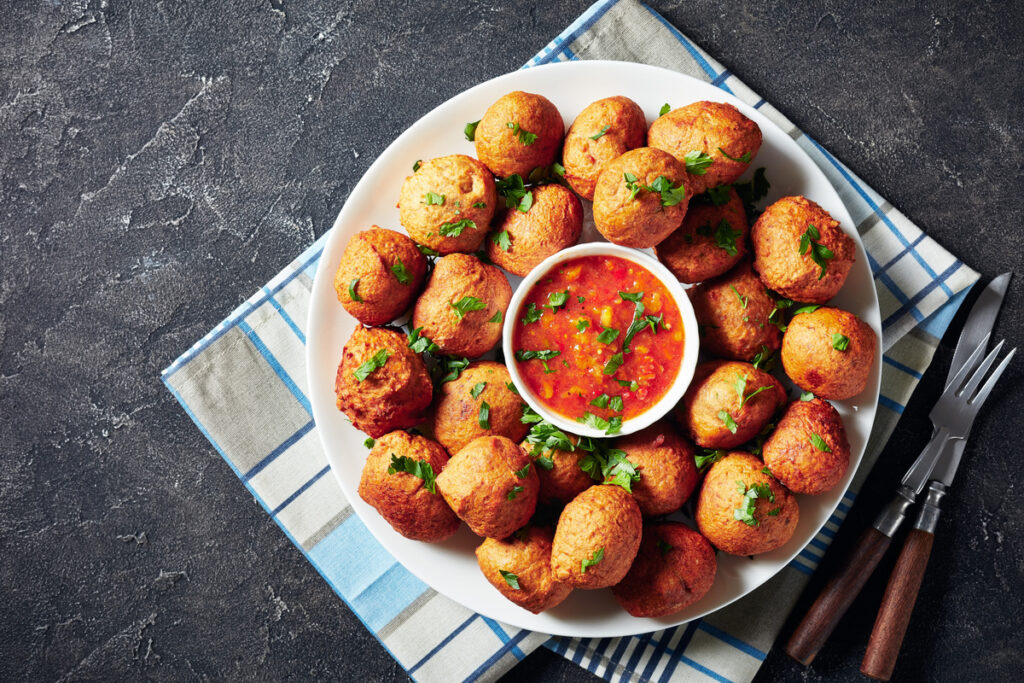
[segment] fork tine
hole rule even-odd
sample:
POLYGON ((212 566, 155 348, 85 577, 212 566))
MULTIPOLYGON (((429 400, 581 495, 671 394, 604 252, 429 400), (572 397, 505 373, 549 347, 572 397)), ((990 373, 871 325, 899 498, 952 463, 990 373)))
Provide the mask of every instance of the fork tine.
POLYGON ((985 378, 985 376, 997 359, 1006 340, 1001 340, 985 358, 972 375, 962 390, 958 392, 958 396, 963 396, 965 400, 969 400, 977 388, 985 378))
POLYGON ((972 410, 976 412, 986 400, 1003 372, 1017 351, 1016 347, 1010 351, 999 365, 992 373, 987 381, 973 398, 971 398, 969 404, 972 410))
POLYGON ((976 366, 979 359, 986 349, 991 333, 988 333, 966 360, 953 378, 949 382, 944 389, 943 394, 953 394, 960 386, 969 372, 976 366))

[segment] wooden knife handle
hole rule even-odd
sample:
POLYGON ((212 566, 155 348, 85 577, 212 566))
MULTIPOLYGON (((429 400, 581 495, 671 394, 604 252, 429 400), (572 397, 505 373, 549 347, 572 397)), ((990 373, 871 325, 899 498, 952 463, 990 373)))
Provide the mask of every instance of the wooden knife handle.
POLYGON ((805 665, 809 665, 857 596, 889 546, 891 538, 872 527, 862 535, 845 568, 830 580, 813 604, 789 640, 785 650, 788 655, 805 665))
POLYGON ((891 677, 923 578, 934 542, 934 534, 915 527, 910 531, 902 549, 886 589, 881 607, 879 611, 861 667, 861 673, 875 679, 888 681, 891 677))

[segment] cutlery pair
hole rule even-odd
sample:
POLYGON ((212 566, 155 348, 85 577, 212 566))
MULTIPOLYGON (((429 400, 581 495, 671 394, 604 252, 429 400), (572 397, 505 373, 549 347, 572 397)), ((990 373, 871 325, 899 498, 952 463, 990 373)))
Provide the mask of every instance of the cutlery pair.
POLYGON ((786 645, 786 653, 804 665, 809 665, 873 572, 917 497, 927 485, 927 492, 913 528, 908 535, 887 586, 861 668, 862 673, 872 678, 887 680, 891 677, 931 552, 942 499, 955 478, 973 420, 1017 350, 1013 348, 990 374, 1004 345, 1002 341, 985 356, 990 335, 1011 275, 1006 273, 994 279, 982 293, 967 320, 955 351, 946 386, 930 414, 934 429, 932 438, 904 476, 896 496, 859 540, 846 566, 828 582, 786 645))

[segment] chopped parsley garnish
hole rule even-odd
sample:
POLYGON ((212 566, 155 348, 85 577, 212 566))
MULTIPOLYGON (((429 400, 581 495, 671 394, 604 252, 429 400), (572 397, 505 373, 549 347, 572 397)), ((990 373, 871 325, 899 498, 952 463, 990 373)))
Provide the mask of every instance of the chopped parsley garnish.
POLYGON ((493 243, 502 251, 507 252, 511 246, 510 236, 507 230, 503 230, 491 236, 491 238, 493 243))
POLYGON ((518 577, 517 575, 511 572, 503 570, 499 570, 499 572, 502 577, 511 588, 518 591, 520 588, 518 577))
POLYGON ((528 462, 520 469, 515 471, 514 473, 518 478, 523 479, 527 477, 529 473, 531 464, 532 463, 528 462))
POLYGON ((527 404, 522 404, 522 412, 521 421, 525 424, 538 424, 543 422, 543 418, 537 413, 527 404))
POLYGON ((385 365, 391 353, 386 349, 380 349, 368 360, 362 364, 355 370, 353 374, 357 381, 361 382, 368 378, 371 374, 385 365))
MULTIPOLYGON (((532 420, 535 416, 539 421, 533 422, 525 442, 533 446, 530 455, 535 458, 545 451, 559 450, 569 452, 575 451, 575 447, 567 434, 553 425, 541 419, 534 413, 528 418, 532 420)), ((540 457, 537 461, 539 467, 549 470, 553 467, 553 461, 548 457, 546 463, 542 462, 540 457)), ((522 422, 527 420, 525 413, 522 422)))
POLYGON ((619 330, 612 328, 606 328, 597 336, 597 341, 601 343, 608 344, 612 343, 620 334, 619 330))
POLYGON ((496 188, 498 193, 505 198, 506 208, 517 208, 522 212, 527 212, 532 205, 533 199, 532 192, 526 190, 522 177, 517 174, 512 174, 508 178, 496 180, 496 188))
POLYGON ((417 243, 416 242, 416 246, 423 255, 427 257, 436 257, 441 254, 437 251, 424 245, 417 243))
POLYGON ((608 404, 610 398, 608 394, 604 393, 590 401, 590 405, 593 405, 599 408, 607 408, 608 404))
POLYGON ((589 136, 591 140, 597 140, 604 136, 611 126, 607 124, 601 128, 599 132, 591 136, 589 136))
POLYGON ((439 382, 442 384, 458 379, 464 369, 469 365, 470 361, 464 357, 461 358, 448 356, 443 358, 440 367, 446 373, 439 382))
POLYGON ((741 304, 742 309, 746 309, 748 304, 749 299, 747 296, 741 295, 737 289, 734 285, 729 285, 729 287, 737 297, 741 304))
POLYGON ((619 395, 612 396, 608 404, 608 408, 613 411, 622 412, 623 408, 623 398, 619 395))
POLYGON ((814 392, 806 391, 801 393, 799 400, 805 402, 813 400, 816 396, 812 393, 814 392))
POLYGON ((507 389, 513 393, 518 396, 520 395, 518 390, 515 385, 511 382, 505 382, 505 385, 507 389))
POLYGON ((519 350, 515 351, 515 358, 519 361, 526 361, 534 359, 545 360, 550 360, 560 355, 560 350, 548 350, 519 350))
POLYGON ((638 303, 641 301, 644 295, 644 291, 630 293, 626 292, 619 291, 618 294, 622 300, 638 303))
POLYGON ((770 185, 765 175, 765 169, 762 167, 756 170, 752 180, 745 183, 734 183, 733 186, 742 201, 749 216, 753 219, 753 206, 767 195, 770 185))
POLYGON ((603 375, 613 375, 624 362, 623 352, 619 352, 610 357, 606 363, 603 370, 603 375))
POLYGON ((717 416, 725 425, 730 432, 734 434, 737 432, 738 426, 734 419, 725 409, 718 411, 717 416))
POLYGON ((523 318, 521 319, 524 325, 539 321, 542 315, 542 311, 536 307, 535 303, 530 303, 523 318))
POLYGON ((351 300, 355 302, 363 302, 362 298, 356 291, 356 286, 358 285, 360 278, 355 278, 349 283, 348 290, 349 295, 351 300))
POLYGON ((614 416, 609 419, 609 426, 605 433, 609 435, 614 435, 620 433, 622 425, 622 416, 614 416))
POLYGON ((537 139, 537 134, 531 133, 521 128, 518 122, 507 122, 506 127, 512 130, 513 135, 518 137, 520 143, 526 146, 532 145, 537 139))
POLYGON ((552 313, 557 313, 558 310, 565 307, 568 301, 569 290, 567 288, 565 291, 559 292, 553 292, 548 295, 548 304, 546 304, 542 307, 551 309, 552 313))
POLYGON ((810 437, 810 441, 814 446, 818 450, 824 452, 832 452, 832 450, 828 444, 824 440, 821 436, 816 433, 811 432, 810 437))
POLYGON ((823 279, 827 269, 827 262, 834 257, 833 251, 824 245, 816 241, 821 239, 818 229, 813 224, 809 224, 806 230, 802 235, 799 244, 799 253, 802 255, 809 253, 811 258, 821 269, 817 280, 823 279))
POLYGON ((467 123, 464 129, 464 135, 466 140, 471 142, 475 141, 475 132, 480 121, 467 123))
POLYGON ((585 299, 583 296, 577 296, 577 301, 580 303, 584 303, 585 299))
POLYGON ((839 351, 846 351, 849 345, 850 339, 841 333, 832 333, 832 348, 839 351))
POLYGON ((392 453, 391 456, 391 463, 387 470, 388 475, 392 475, 402 472, 415 476, 423 480, 423 488, 431 493, 436 494, 435 480, 436 476, 430 464, 423 460, 414 460, 411 458, 403 456, 399 457, 392 453))
POLYGON ((368 448, 372 448, 375 444, 375 440, 371 437, 367 437, 364 441, 363 443, 364 447, 368 448))
POLYGON ((767 514, 769 516, 778 516, 781 510, 781 508, 777 507, 768 511, 767 514))
POLYGON ((589 328, 590 322, 587 318, 579 318, 575 324, 576 328, 577 328, 578 332, 582 332, 589 328))
POLYGON ((552 163, 551 169, 553 173, 560 177, 564 177, 565 173, 565 169, 563 165, 556 161, 552 163))
POLYGON ((586 411, 583 416, 576 419, 577 422, 581 423, 590 428, 601 431, 607 430, 609 425, 608 421, 588 411, 586 411))
POLYGON ((470 296, 465 296, 456 303, 448 302, 448 305, 454 310, 457 317, 460 321, 464 318, 465 314, 472 311, 484 310, 487 306, 485 302, 476 297, 470 296))
POLYGON ((630 390, 630 391, 635 392, 639 389, 639 383, 634 380, 626 380, 614 379, 619 385, 630 390))
POLYGON ((664 103, 659 112, 659 116, 663 116, 671 111, 671 107, 668 103, 664 103))
POLYGON ((705 175, 708 167, 712 164, 713 160, 710 156, 703 152, 697 150, 693 150, 684 155, 684 159, 687 172, 693 175, 705 175))
POLYGON ((657 544, 658 548, 660 552, 663 557, 667 555, 674 547, 670 544, 662 539, 658 539, 657 544))
POLYGON ((523 491, 524 487, 520 485, 514 485, 507 495, 507 499, 511 501, 516 499, 517 495, 523 491))
POLYGON ((410 283, 412 279, 411 275, 400 258, 398 258, 396 264, 391 265, 391 271, 400 284, 406 285, 410 283))
POLYGON ((479 409, 478 420, 478 425, 483 429, 490 429, 490 423, 489 418, 490 406, 486 401, 482 401, 479 409))
POLYGON ((751 362, 756 369, 771 370, 774 365, 775 359, 775 353, 768 348, 767 346, 762 344, 761 348, 752 359, 751 362))
POLYGON ((768 322, 775 325, 781 332, 785 332, 789 326, 782 321, 781 311, 790 308, 794 302, 789 299, 781 298, 774 301, 773 309, 766 318, 768 322))
POLYGON ((423 201, 428 205, 443 205, 445 202, 445 195, 436 193, 431 191, 425 193, 423 201))
POLYGON ((474 221, 470 219, 463 219, 453 222, 447 222, 441 225, 438 229, 439 235, 447 237, 459 237, 465 228, 476 228, 476 225, 474 221))
POLYGON ((473 399, 477 399, 485 389, 488 383, 484 382, 480 382, 471 387, 470 393, 473 399))
POLYGON ((487 204, 486 203, 481 201, 482 202, 476 202, 471 205, 474 208, 486 208, 487 204))
POLYGON ((548 456, 540 456, 535 458, 535 461, 538 466, 547 471, 551 471, 554 467, 554 462, 552 458, 548 456))
POLYGON ((695 455, 695 463, 697 468, 702 470, 704 468, 722 459, 728 453, 724 450, 710 450, 704 449, 704 453, 695 455))
POLYGON ((729 202, 731 197, 731 185, 727 184, 723 184, 707 189, 706 193, 712 205, 717 206, 721 206, 729 202))
POLYGON ((766 475, 769 476, 774 476, 771 471, 769 467, 766 466, 762 468, 761 472, 766 475))
POLYGON ((626 458, 626 452, 620 449, 605 447, 601 441, 595 442, 591 440, 588 444, 581 441, 580 448, 590 452, 578 462, 582 471, 588 474, 596 481, 612 485, 618 485, 628 492, 632 492, 631 488, 633 483, 640 481, 641 476, 635 464, 626 458))
POLYGON ((413 164, 412 169, 415 172, 419 170, 419 169, 422 165, 422 160, 418 160, 413 164))
POLYGON ((491 323, 499 323, 503 322, 503 313, 500 309, 495 312, 495 314, 486 322, 491 323))
POLYGON ((427 337, 421 334, 422 326, 412 330, 407 336, 408 342, 408 347, 417 353, 429 352, 434 353, 439 351, 439 347, 431 340, 427 337))
POLYGON ((631 191, 630 200, 634 200, 642 188, 642 185, 637 183, 638 179, 635 175, 629 172, 624 172, 623 176, 626 186, 631 191))
POLYGON ((725 157, 730 160, 739 162, 744 163, 749 163, 751 160, 751 155, 749 151, 745 152, 739 157, 734 157, 725 152, 721 147, 717 147, 718 151, 725 157))
POLYGON ((761 386, 748 395, 745 394, 748 375, 745 374, 741 375, 738 371, 736 374, 736 380, 733 385, 739 395, 740 401, 740 409, 756 395, 764 391, 772 388, 772 385, 761 386))
POLYGON ((583 559, 581 563, 581 573, 585 574, 588 568, 596 565, 602 561, 604 557, 604 548, 602 547, 591 553, 593 554, 587 559, 583 559))
POLYGON ((716 246, 726 251, 730 256, 734 256, 738 254, 738 241, 742 238, 743 232, 738 230, 733 230, 731 225, 727 219, 722 219, 719 223, 717 227, 713 228, 710 224, 699 226, 696 230, 697 234, 712 238, 716 246))
POLYGON ((748 488, 742 481, 736 480, 737 491, 744 496, 742 505, 734 510, 734 519, 741 521, 750 526, 758 526, 758 521, 754 515, 756 508, 756 500, 760 498, 771 502, 775 502, 775 497, 769 485, 765 483, 754 483, 748 488))
POLYGON ((657 177, 651 185, 640 183, 634 174, 627 172, 623 175, 627 186, 631 193, 629 198, 633 200, 642 189, 652 193, 660 195, 661 206, 674 206, 685 200, 685 184, 681 180, 678 186, 673 187, 672 182, 669 178, 663 175, 657 177))
POLYGON ((810 313, 820 308, 822 305, 809 305, 801 307, 793 311, 793 316, 806 313, 810 313))

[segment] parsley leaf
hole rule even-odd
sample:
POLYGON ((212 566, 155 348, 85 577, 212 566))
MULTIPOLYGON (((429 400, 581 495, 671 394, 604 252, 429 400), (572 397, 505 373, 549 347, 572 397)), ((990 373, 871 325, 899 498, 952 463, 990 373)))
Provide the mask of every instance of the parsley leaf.
POLYGON ((746 309, 748 304, 749 298, 740 294, 737 289, 734 285, 729 285, 729 287, 737 297, 741 304, 742 309, 746 309))
POLYGON ((820 240, 820 234, 817 228, 812 224, 808 224, 807 228, 800 238, 799 247, 799 252, 802 256, 808 253, 815 264, 817 264, 821 269, 817 280, 823 279, 827 269, 827 261, 834 257, 833 251, 816 240, 820 240))
POLYGON ((663 116, 671 111, 671 107, 668 103, 664 103, 659 112, 659 116, 663 116))
POLYGON ((728 453, 724 450, 710 450, 704 449, 704 453, 695 455, 695 463, 697 468, 701 470, 722 459, 728 453))
POLYGON ((717 416, 725 425, 730 432, 734 434, 737 432, 738 426, 734 419, 725 409, 718 411, 717 416))
POLYGON ((684 155, 684 159, 687 172, 693 175, 702 175, 706 174, 708 168, 714 160, 703 151, 693 150, 684 155))
POLYGON ((490 429, 490 423, 489 418, 490 406, 486 401, 482 401, 479 409, 478 420, 478 425, 483 429, 490 429))
POLYGON ((472 204, 473 209, 474 208, 486 208, 487 204, 486 203, 481 201, 482 202, 476 202, 472 204))
POLYGON ((375 444, 375 440, 371 437, 367 437, 364 441, 363 443, 364 447, 368 448, 372 448, 375 444))
POLYGON ((503 322, 503 313, 499 308, 495 313, 487 322, 490 323, 499 323, 503 322))
POLYGON ((722 219, 716 228, 712 228, 710 223, 700 226, 696 229, 696 233, 703 236, 711 237, 716 246, 726 251, 730 256, 734 256, 738 254, 738 241, 743 235, 742 231, 734 230, 728 220, 722 219))
POLYGON ((418 160, 413 164, 412 168, 413 172, 415 172, 419 170, 419 169, 422 165, 422 160, 418 160))
POLYGON ((411 275, 400 258, 398 258, 397 263, 391 266, 391 270, 394 275, 400 284, 406 285, 410 283, 412 279, 411 275))
POLYGON ((590 322, 587 318, 579 318, 575 324, 576 328, 577 328, 578 332, 582 332, 589 328, 590 322))
POLYGON ((685 183, 681 180, 678 186, 673 187, 672 182, 668 177, 663 175, 657 177, 651 185, 645 187, 648 191, 660 194, 660 199, 662 206, 674 206, 685 200, 685 183))
POLYGON ((597 336, 597 341, 601 343, 608 344, 612 343, 620 334, 619 330, 612 328, 606 328, 597 336))
POLYGON ((568 299, 569 290, 567 288, 565 291, 559 292, 553 292, 548 295, 548 304, 546 304, 542 307, 551 309, 553 313, 557 313, 558 310, 566 306, 568 299))
POLYGON ((723 184, 707 189, 706 193, 712 205, 717 206, 721 206, 729 202, 731 197, 731 185, 727 184, 723 184))
POLYGON ((576 419, 576 421, 585 425, 586 426, 599 431, 607 430, 609 426, 609 422, 594 414, 586 411, 583 416, 576 419))
POLYGON ((511 382, 505 382, 505 385, 507 389, 518 396, 521 394, 519 392, 515 385, 511 382))
POLYGON ((623 398, 619 395, 611 397, 611 398, 608 404, 610 410, 618 412, 622 412, 624 407, 623 404, 623 398))
POLYGON ((431 191, 425 193, 423 201, 428 205, 443 205, 445 202, 445 195, 436 193, 431 191))
POLYGON ((402 472, 410 474, 423 480, 423 488, 431 493, 436 494, 436 489, 435 482, 436 476, 429 462, 422 460, 414 460, 411 458, 403 456, 399 457, 392 453, 391 456, 391 463, 386 472, 390 475, 402 472))
POLYGON ((613 375, 624 362, 623 352, 619 352, 610 357, 606 363, 603 370, 603 375, 613 375))
POLYGON ((361 382, 368 378, 374 371, 383 367, 386 363, 390 353, 387 349, 380 349, 368 360, 362 364, 355 370, 353 374, 357 381, 361 382))
POLYGON ((628 459, 624 450, 605 447, 602 441, 591 441, 585 444, 581 440, 580 447, 584 450, 589 450, 588 454, 580 460, 579 465, 582 471, 588 474, 596 481, 612 485, 618 485, 628 492, 632 492, 632 484, 639 481, 641 476, 635 464, 628 459))
POLYGON ((517 575, 511 572, 503 570, 499 570, 499 572, 502 577, 511 588, 518 591, 520 588, 518 577, 517 575))
POLYGON ((497 179, 495 184, 498 194, 505 198, 506 208, 517 208, 524 213, 528 211, 533 201, 532 193, 526 190, 522 177, 517 174, 513 174, 504 179, 497 179))
POLYGON ((812 392, 806 391, 801 393, 799 400, 804 402, 814 400, 815 396, 812 392))
POLYGON ((745 183, 734 183, 733 186, 740 198, 743 202, 748 215, 753 216, 754 212, 754 204, 762 199, 767 195, 770 185, 765 175, 765 169, 762 167, 756 170, 752 180, 745 183))
POLYGON ((512 130, 514 136, 518 137, 520 143, 526 146, 532 145, 537 139, 537 134, 531 133, 521 128, 518 122, 507 122, 506 127, 512 130))
POLYGON ((806 313, 810 313, 820 308, 822 305, 809 305, 798 308, 793 312, 793 316, 806 313))
POLYGON ((734 157, 730 155, 726 152, 721 147, 717 147, 718 151, 725 157, 730 160, 739 162, 744 163, 749 163, 751 160, 751 155, 749 151, 745 152, 739 157, 734 157))
POLYGON ((507 500, 515 500, 518 494, 524 490, 524 487, 520 485, 514 485, 507 495, 507 500))
POLYGON ((476 225, 474 221, 470 219, 462 219, 455 222, 447 222, 441 225, 438 229, 439 235, 447 237, 459 237, 465 228, 476 228, 476 225))
POLYGON ((828 444, 824 440, 821 436, 816 433, 811 432, 810 437, 810 441, 814 446, 818 450, 824 452, 832 452, 832 450, 828 444))
POLYGON ((471 142, 475 141, 475 132, 480 121, 479 120, 475 122, 467 123, 464 129, 464 135, 466 140, 471 142))
POLYGON ((636 199, 635 198, 642 188, 642 185, 637 183, 638 177, 629 172, 624 172, 623 176, 626 185, 630 192, 630 200, 636 199))
MULTIPOLYGON (((567 452, 575 451, 575 446, 566 433, 546 421, 541 420, 532 424, 525 442, 533 446, 530 455, 535 458, 545 451, 559 450, 567 452)), ((538 466, 548 470, 552 469, 554 462, 549 457, 542 463, 540 458, 536 459, 538 466)), ((525 415, 522 422, 526 422, 525 415)))
POLYGON ((581 563, 581 573, 585 574, 588 568, 596 565, 602 561, 604 557, 604 548, 602 547, 591 553, 593 554, 587 559, 583 559, 581 563))
POLYGON ((619 385, 630 390, 630 391, 635 392, 639 389, 639 383, 634 380, 624 380, 614 379, 619 385))
POLYGON ((787 324, 783 322, 781 315, 781 311, 790 308, 794 302, 789 299, 781 298, 775 300, 772 311, 769 314, 766 319, 769 323, 774 324, 781 332, 785 332, 789 328, 787 324))
POLYGON ((481 299, 471 296, 465 296, 456 303, 448 302, 448 305, 454 310, 458 320, 462 320, 467 312, 483 310, 488 306, 481 299))
POLYGON ((529 473, 531 464, 529 461, 523 467, 513 473, 519 478, 523 479, 527 477, 529 473))
POLYGON ((460 358, 447 356, 443 358, 440 366, 442 370, 446 372, 440 381, 441 384, 456 380, 460 376, 462 371, 469 365, 470 361, 466 357, 460 358))
POLYGON ((477 399, 487 386, 487 382, 480 382, 471 387, 470 393, 473 399, 477 399))
POLYGON ((522 362, 534 359, 545 360, 549 360, 559 356, 561 352, 558 350, 517 350, 514 355, 517 360, 522 362))
POLYGON ((847 351, 850 339, 841 333, 832 333, 832 348, 839 351, 847 351))
POLYGON ((522 412, 521 421, 525 424, 538 424, 543 422, 543 418, 537 413, 527 404, 522 404, 522 412))
POLYGON ((436 257, 440 255, 439 252, 422 244, 416 243, 416 246, 423 255, 427 257, 436 257))
POLYGON ((734 509, 734 519, 741 521, 750 526, 758 526, 758 521, 754 515, 756 508, 756 501, 758 498, 767 500, 770 502, 775 502, 775 497, 769 485, 765 483, 755 483, 748 487, 741 481, 737 480, 737 491, 744 496, 742 506, 734 509))
POLYGON ((630 293, 619 291, 618 294, 622 300, 633 302, 636 303, 640 302, 644 295, 644 291, 630 293))
POLYGON ((611 126, 607 124, 602 127, 600 131, 594 135, 588 137, 592 140, 597 140, 606 134, 610 127, 611 126))
POLYGON ((351 300, 355 302, 362 302, 364 301, 360 295, 356 291, 356 286, 358 285, 360 278, 355 278, 349 283, 348 290, 349 295, 351 300))
POLYGON ((565 169, 563 165, 557 161, 552 163, 551 169, 556 175, 560 177, 564 177, 565 173, 565 169))
POLYGON ((542 315, 542 311, 536 307, 535 303, 530 303, 524 316, 521 320, 524 325, 539 321, 542 315))
POLYGON ((491 238, 493 243, 502 251, 507 252, 511 246, 511 242, 509 234, 507 230, 503 230, 491 236, 491 238))
POLYGON ((607 393, 604 393, 590 401, 590 404, 602 409, 607 407, 610 398, 607 393))
POLYGON ((762 344, 761 348, 751 360, 752 365, 757 369, 770 370, 774 367, 775 359, 775 353, 768 348, 767 345, 762 344))
POLYGON ((417 353, 429 352, 434 353, 439 351, 439 347, 431 340, 421 334, 422 326, 414 329, 407 334, 408 343, 408 347, 417 353))

